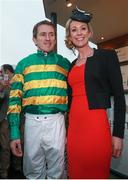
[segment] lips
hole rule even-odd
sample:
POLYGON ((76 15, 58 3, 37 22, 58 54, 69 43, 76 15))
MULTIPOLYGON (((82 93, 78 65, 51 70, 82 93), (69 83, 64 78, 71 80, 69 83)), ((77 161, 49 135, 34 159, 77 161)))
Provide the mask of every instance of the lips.
POLYGON ((83 41, 85 39, 82 37, 80 37, 75 39, 78 41, 83 41))
POLYGON ((43 45, 49 46, 52 44, 50 43, 46 43, 43 45))

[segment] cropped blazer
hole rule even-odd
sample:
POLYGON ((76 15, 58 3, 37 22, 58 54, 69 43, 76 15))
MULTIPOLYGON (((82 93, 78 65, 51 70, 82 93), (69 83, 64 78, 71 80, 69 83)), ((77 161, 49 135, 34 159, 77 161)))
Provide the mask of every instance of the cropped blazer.
MULTIPOLYGON (((111 107, 111 98, 113 95, 114 103, 114 117, 113 132, 113 136, 120 137, 118 138, 122 138, 124 137, 125 117, 126 106, 122 80, 122 76, 121 74, 120 67, 117 55, 115 51, 113 50, 98 49, 94 49, 94 53, 93 56, 87 58, 87 59, 84 72, 84 77, 86 93, 89 107, 90 111, 92 109, 106 109, 111 107)), ((69 98, 69 108, 72 100, 72 91, 70 85, 69 86, 68 90, 69 98)), ((75 64, 77 60, 74 60, 71 65, 70 71, 75 64)))

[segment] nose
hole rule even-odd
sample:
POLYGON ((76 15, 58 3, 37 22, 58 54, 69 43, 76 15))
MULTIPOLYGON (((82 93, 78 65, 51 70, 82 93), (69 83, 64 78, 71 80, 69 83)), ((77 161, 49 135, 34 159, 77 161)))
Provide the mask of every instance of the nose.
POLYGON ((50 40, 50 35, 48 34, 46 34, 46 39, 49 40, 50 40))
POLYGON ((77 34, 81 34, 82 33, 81 29, 78 29, 77 32, 77 34))

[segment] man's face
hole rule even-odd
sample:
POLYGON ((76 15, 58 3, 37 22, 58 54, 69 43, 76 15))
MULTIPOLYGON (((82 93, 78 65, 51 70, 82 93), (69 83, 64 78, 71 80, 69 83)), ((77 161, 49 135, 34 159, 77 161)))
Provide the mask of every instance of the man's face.
POLYGON ((40 50, 45 52, 49 52, 53 50, 54 50, 54 49, 56 42, 55 32, 53 27, 49 25, 40 25, 38 28, 37 37, 35 38, 33 38, 33 40, 35 44, 38 48, 40 50))

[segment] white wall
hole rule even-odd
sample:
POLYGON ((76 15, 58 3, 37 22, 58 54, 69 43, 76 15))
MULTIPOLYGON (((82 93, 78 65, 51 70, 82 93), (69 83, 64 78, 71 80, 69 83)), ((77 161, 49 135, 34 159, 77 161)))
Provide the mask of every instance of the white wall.
MULTIPOLYGON (((7 63, 15 65, 17 64, 17 62, 29 54, 36 52, 36 48, 32 40, 32 30, 34 25, 38 22, 44 19, 46 19, 42 0, 0 0, 0 20, 1 24, 0 29, 0 65, 7 63)), ((75 57, 71 51, 67 49, 64 42, 65 36, 65 30, 62 26, 58 25, 57 37, 58 35, 57 42, 58 52, 72 61, 75 57)))
POLYGON ((44 10, 43 7, 42 0, 0 0, 0 7, 2 11, 0 15, 1 23, 1 29, 0 29, 2 32, 0 52, 1 52, 1 59, 0 64, 6 63, 15 64, 22 58, 30 53, 31 53, 36 50, 36 49, 32 41, 32 31, 34 24, 35 24, 45 18, 44 10))
POLYGON ((72 51, 67 48, 66 47, 64 40, 65 40, 65 30, 62 26, 58 25, 57 26, 57 35, 58 33, 57 42, 57 49, 59 54, 61 54, 66 57, 71 61, 75 59, 76 58, 72 51))
MULTIPOLYGON (((2 51, 2 39, 1 41, 2 37, 2 26, 1 24, 0 31, 0 63, 1 65, 2 57, 2 53, 1 55, 2 51)), ((0 2, 0 21, 2 25, 2 7, 0 2)))

